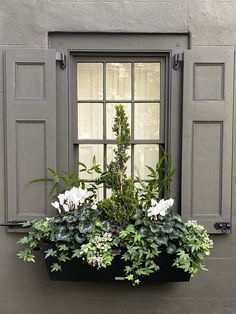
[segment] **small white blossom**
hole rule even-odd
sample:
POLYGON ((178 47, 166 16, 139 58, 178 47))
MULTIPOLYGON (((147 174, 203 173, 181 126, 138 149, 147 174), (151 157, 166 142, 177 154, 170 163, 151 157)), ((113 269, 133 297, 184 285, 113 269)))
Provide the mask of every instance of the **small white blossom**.
POLYGON ((91 207, 91 209, 96 210, 97 209, 97 205, 95 204, 94 203, 91 207))

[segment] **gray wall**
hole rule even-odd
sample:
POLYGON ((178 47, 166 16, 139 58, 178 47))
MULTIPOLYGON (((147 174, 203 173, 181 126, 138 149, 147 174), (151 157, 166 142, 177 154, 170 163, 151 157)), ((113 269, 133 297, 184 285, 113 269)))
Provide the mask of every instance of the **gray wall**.
MULTIPOLYGON (((49 281, 42 260, 35 265, 27 265, 17 259, 15 255, 17 250, 16 241, 20 235, 7 233, 1 228, 0 235, 0 314, 20 313, 29 314, 51 314, 55 313, 60 314, 71 313, 90 314, 127 313, 131 314, 176 313, 186 314, 191 313, 211 314, 236 313, 236 234, 233 227, 232 235, 220 236, 215 236, 215 251, 207 261, 209 271, 198 275, 188 283, 181 283, 163 284, 134 288, 128 286, 123 283, 106 284, 96 283, 65 283, 49 281)), ((48 46, 48 31, 69 31, 158 32, 192 32, 192 46, 236 46, 236 1, 212 0, 205 1, 175 0, 150 1, 146 0, 101 1, 95 0, 80 1, 60 0, 0 0, 0 52, 8 48, 43 48, 48 46)), ((3 63, 1 58, 0 63, 0 202, 0 221, 5 222, 4 190, 3 103, 3 63)), ((236 199, 233 199, 233 209, 232 213, 234 225, 236 221, 236 199)), ((233 186, 233 195, 235 195, 236 181, 235 165, 234 167, 233 186)))

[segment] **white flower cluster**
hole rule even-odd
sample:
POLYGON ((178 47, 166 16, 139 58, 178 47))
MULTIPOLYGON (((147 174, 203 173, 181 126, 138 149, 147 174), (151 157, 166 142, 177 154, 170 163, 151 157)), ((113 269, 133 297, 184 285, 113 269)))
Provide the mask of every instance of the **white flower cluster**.
POLYGON ((110 265, 113 257, 111 255, 111 250, 112 234, 108 232, 104 232, 103 236, 97 235, 92 238, 87 244, 83 244, 81 247, 81 255, 87 257, 82 259, 86 259, 89 265, 93 266, 93 267, 97 266, 97 268, 106 267, 110 265))
MULTIPOLYGON (((63 208, 64 212, 69 212, 70 210, 74 210, 79 208, 79 206, 83 204, 87 198, 91 197, 94 194, 90 191, 85 190, 87 189, 76 188, 78 187, 73 187, 70 191, 66 190, 64 194, 59 194, 58 197, 59 201, 60 202, 56 201, 50 204, 57 209, 59 213, 61 213, 63 208)), ((92 209, 95 209, 96 204, 91 207, 95 207, 92 209)))
POLYGON ((147 211, 147 215, 152 219, 158 220, 157 219, 157 217, 158 215, 165 216, 168 209, 173 206, 174 202, 175 201, 171 198, 167 200, 161 199, 158 203, 156 200, 152 199, 151 200, 151 206, 147 211))

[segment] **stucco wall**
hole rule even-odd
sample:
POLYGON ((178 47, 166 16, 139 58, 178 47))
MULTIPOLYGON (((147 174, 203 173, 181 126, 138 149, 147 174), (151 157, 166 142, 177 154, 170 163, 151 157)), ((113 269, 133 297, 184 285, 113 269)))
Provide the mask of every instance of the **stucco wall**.
MULTIPOLYGON (((211 314, 236 313, 236 234, 233 227, 231 235, 223 236, 215 236, 215 248, 214 252, 207 262, 210 272, 200 274, 189 283, 158 284, 146 287, 133 288, 121 283, 106 284, 96 283, 66 283, 49 281, 43 264, 27 265, 17 259, 15 255, 17 250, 16 241, 19 235, 6 233, 4 229, 0 229, 0 314, 8 314, 12 313, 21 314, 54 314, 76 314, 109 314, 137 314, 176 313, 186 314, 191 313, 211 314)), ((43 48, 48 46, 48 31, 84 32, 88 31, 107 32, 160 32, 165 33, 192 32, 192 46, 236 46, 236 1, 210 0, 206 1, 174 0, 151 1, 147 0, 100 1, 40 0, 0 0, 0 52, 8 48, 43 48)), ((3 101, 3 57, 0 61, 0 193, 0 221, 5 222, 4 190, 3 101)), ((233 196, 233 210, 232 214, 234 225, 236 220, 236 200, 233 196)), ((234 175, 233 184, 233 195, 235 194, 236 179, 234 175)))

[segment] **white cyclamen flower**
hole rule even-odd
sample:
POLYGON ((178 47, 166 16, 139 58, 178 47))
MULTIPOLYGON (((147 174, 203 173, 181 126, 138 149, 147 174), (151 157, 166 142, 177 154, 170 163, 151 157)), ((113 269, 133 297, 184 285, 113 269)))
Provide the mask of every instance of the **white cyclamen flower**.
POLYGON ((52 206, 57 209, 60 214, 61 214, 61 211, 59 202, 55 201, 54 203, 51 203, 52 206))
POLYGON ((69 208, 67 204, 63 204, 63 208, 65 212, 69 212, 69 208))
POLYGON ((65 197, 68 205, 70 206, 68 207, 73 206, 78 207, 79 205, 84 203, 85 200, 89 197, 93 195, 93 193, 86 190, 87 189, 76 188, 78 187, 73 187, 70 191, 66 191, 65 193, 65 197))
POLYGON ((60 207, 60 205, 58 201, 54 201, 56 202, 52 202, 51 204, 54 208, 59 209, 60 207))
POLYGON ((174 200, 171 198, 167 200, 161 199, 158 203, 156 200, 152 199, 151 202, 151 207, 147 210, 147 214, 151 219, 155 219, 156 220, 158 215, 165 216, 168 209, 174 204, 174 200))
POLYGON ((63 205, 65 201, 66 197, 65 198, 65 194, 59 194, 58 197, 60 205, 63 205))

